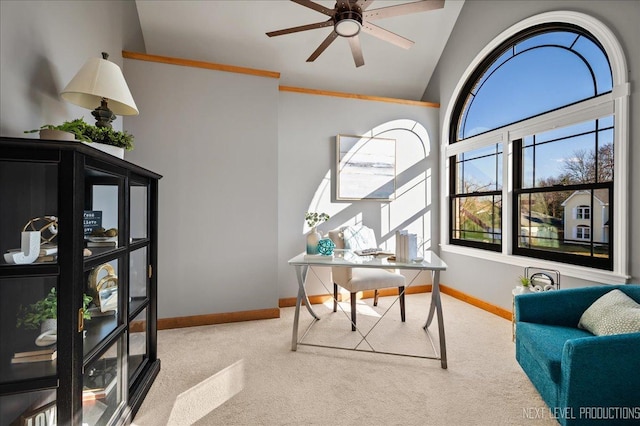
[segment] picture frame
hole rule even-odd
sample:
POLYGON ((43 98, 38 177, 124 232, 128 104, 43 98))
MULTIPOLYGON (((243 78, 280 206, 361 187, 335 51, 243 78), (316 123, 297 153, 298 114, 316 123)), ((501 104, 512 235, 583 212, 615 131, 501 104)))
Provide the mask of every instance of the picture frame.
POLYGON ((369 200, 390 201, 395 199, 396 185, 396 139, 339 134, 336 138, 336 179, 335 190, 336 200, 369 200))
POLYGON ((57 423, 57 405, 56 401, 52 401, 37 408, 23 413, 20 417, 19 426, 34 426, 38 425, 47 426, 55 426, 57 423))

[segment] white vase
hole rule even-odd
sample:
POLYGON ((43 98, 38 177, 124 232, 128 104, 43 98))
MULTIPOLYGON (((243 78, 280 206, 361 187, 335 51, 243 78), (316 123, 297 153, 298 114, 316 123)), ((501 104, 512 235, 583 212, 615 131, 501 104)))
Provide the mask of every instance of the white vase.
POLYGON ((57 319, 45 319, 41 324, 41 333, 36 339, 35 344, 38 346, 48 346, 56 343, 57 339, 57 319))
POLYGON ((322 238, 321 234, 317 230, 314 226, 307 235, 306 252, 308 254, 318 254, 318 243, 322 238))

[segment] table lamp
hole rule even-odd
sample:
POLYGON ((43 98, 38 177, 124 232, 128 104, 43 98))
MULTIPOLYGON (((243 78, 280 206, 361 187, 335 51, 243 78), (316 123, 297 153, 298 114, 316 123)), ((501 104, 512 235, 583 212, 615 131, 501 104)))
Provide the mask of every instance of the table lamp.
POLYGON ((116 118, 116 114, 121 115, 138 115, 139 113, 120 68, 117 64, 107 60, 109 55, 102 51, 102 58, 89 58, 83 66, 68 84, 61 93, 61 97, 67 101, 79 106, 89 109, 95 108, 91 113, 96 119, 96 126, 111 128, 111 122, 116 118))

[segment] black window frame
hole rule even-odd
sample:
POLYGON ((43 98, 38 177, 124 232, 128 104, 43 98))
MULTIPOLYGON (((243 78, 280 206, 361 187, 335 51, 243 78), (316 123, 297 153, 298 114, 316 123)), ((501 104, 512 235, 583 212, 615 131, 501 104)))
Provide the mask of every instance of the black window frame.
MULTIPOLYGON (((491 251, 503 251, 504 236, 511 239, 511 254, 556 261, 569 264, 592 267, 600 269, 613 270, 614 256, 613 220, 614 216, 613 192, 613 181, 588 185, 564 185, 560 187, 522 189, 522 165, 519 158, 522 148, 522 139, 514 141, 502 141, 502 151, 505 152, 507 144, 511 144, 512 160, 512 172, 513 188, 511 200, 511 236, 503 230, 501 244, 486 243, 455 238, 455 230, 456 201, 462 197, 485 195, 497 195, 502 196, 500 215, 504 210, 505 199, 502 191, 491 191, 467 194, 457 192, 457 172, 456 161, 458 154, 449 156, 449 240, 449 244, 476 248, 491 251), (600 188, 608 190, 609 198, 608 242, 608 259, 593 257, 593 215, 591 211, 588 219, 590 223, 591 256, 571 255, 550 251, 538 250, 529 248, 525 249, 518 247, 520 209, 519 205, 520 195, 529 192, 567 191, 572 189, 592 191, 592 205, 594 198, 593 191, 600 188)), ((449 124, 449 145, 465 141, 467 139, 459 139, 461 125, 466 117, 467 107, 473 90, 495 61, 520 42, 541 34, 558 31, 569 31, 588 39, 601 49, 607 60, 611 69, 610 60, 601 43, 588 31, 574 24, 557 22, 534 25, 510 37, 503 42, 479 63, 464 84, 455 102, 452 112, 452 118, 449 124)), ((502 129, 556 111, 611 93, 611 90, 598 94, 596 89, 594 96, 547 111, 470 136, 469 139, 502 129)), ((504 228, 504 221, 502 216, 498 219, 504 228)))

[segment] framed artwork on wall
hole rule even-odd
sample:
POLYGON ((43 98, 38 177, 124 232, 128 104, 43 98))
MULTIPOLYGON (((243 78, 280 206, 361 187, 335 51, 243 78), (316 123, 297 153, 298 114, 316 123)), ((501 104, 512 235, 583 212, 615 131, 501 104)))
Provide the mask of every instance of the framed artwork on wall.
POLYGON ((336 186, 335 191, 337 200, 374 200, 389 201, 395 199, 396 181, 396 139, 348 135, 338 135, 336 139, 336 186))

